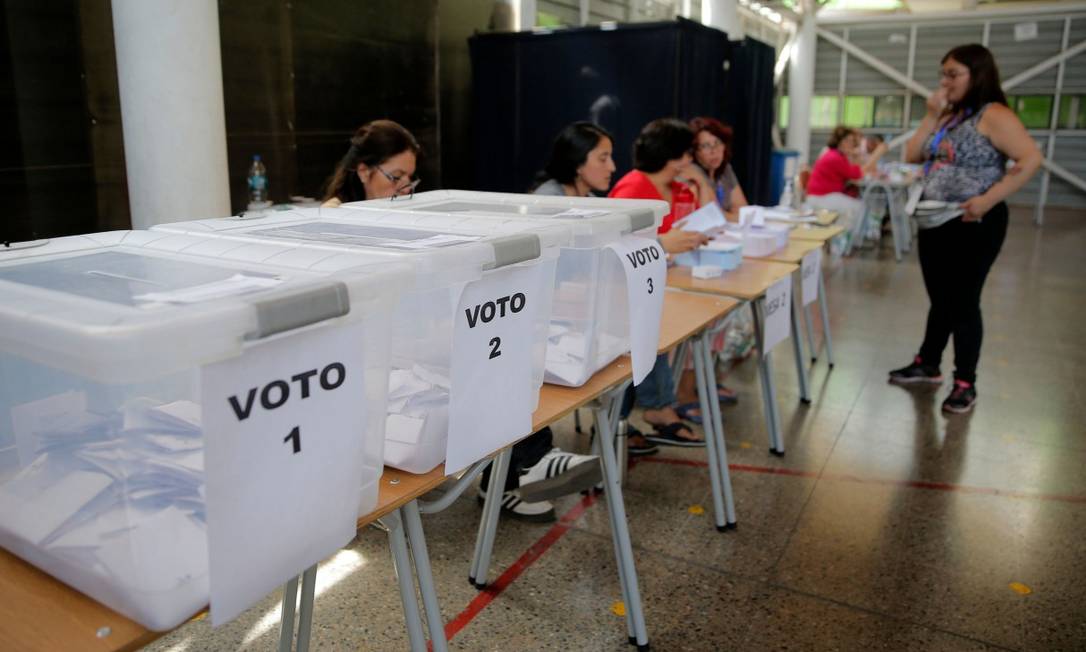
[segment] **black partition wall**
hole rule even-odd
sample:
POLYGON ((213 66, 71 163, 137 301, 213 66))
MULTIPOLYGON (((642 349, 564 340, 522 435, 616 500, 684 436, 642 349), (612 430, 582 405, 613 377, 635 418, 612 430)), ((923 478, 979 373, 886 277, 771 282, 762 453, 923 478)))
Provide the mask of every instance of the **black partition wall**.
POLYGON ((473 99, 474 187, 483 190, 523 192, 530 188, 549 151, 551 140, 564 125, 577 120, 593 120, 615 134, 616 179, 631 168, 631 144, 642 126, 653 119, 669 116, 685 119, 702 114, 730 121, 742 118, 742 129, 737 129, 735 168, 746 189, 752 179, 768 176, 769 137, 772 120, 772 48, 767 81, 763 84, 754 84, 755 70, 737 72, 737 54, 746 51, 746 42, 730 42, 723 32, 681 18, 675 22, 623 25, 613 29, 585 28, 543 33, 507 33, 476 35, 469 40, 473 74, 473 99), (735 79, 744 79, 744 85, 769 88, 768 99, 737 86, 735 79), (751 124, 749 119, 761 115, 761 124, 751 124))

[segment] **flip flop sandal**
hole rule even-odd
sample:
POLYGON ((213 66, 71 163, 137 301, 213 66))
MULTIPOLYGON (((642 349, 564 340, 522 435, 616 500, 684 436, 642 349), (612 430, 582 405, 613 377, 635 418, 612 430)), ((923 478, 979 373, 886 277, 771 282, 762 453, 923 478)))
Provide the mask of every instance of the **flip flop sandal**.
POLYGON ((691 411, 696 410, 700 410, 700 403, 696 402, 692 402, 679 405, 675 409, 676 414, 682 419, 698 425, 703 425, 703 417, 699 414, 691 414, 691 411))
POLYGON ((647 440, 661 445, 666 445, 682 447, 705 447, 705 440, 692 440, 683 438, 678 435, 678 432, 684 429, 693 434, 689 427, 680 422, 663 425, 653 424, 655 433, 645 435, 647 440))

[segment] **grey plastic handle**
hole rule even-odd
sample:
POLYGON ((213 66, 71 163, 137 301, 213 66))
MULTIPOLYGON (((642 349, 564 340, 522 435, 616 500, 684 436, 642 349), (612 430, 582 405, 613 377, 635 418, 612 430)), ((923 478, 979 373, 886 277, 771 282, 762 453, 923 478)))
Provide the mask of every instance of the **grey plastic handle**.
POLYGON ((246 339, 255 340, 348 314, 350 310, 349 291, 343 282, 330 282, 319 286, 289 289, 253 303, 257 313, 257 327, 256 332, 249 334, 246 339))
POLYGON ((631 231, 634 232, 651 227, 655 224, 655 216, 651 209, 638 209, 637 211, 630 214, 631 231))
POLYGON ((518 263, 538 259, 541 253, 541 244, 538 236, 534 234, 516 234, 514 235, 500 237, 490 241, 494 251, 495 261, 493 265, 489 265, 485 269, 495 269, 518 263))

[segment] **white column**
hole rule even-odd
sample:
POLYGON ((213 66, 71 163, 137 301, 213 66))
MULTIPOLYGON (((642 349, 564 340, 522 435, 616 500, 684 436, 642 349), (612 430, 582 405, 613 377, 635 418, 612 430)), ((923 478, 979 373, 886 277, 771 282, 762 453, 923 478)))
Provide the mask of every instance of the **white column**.
POLYGON ((702 0, 702 20, 703 24, 720 29, 728 34, 730 40, 738 40, 743 38, 739 17, 737 0, 702 0))
POLYGON ((229 215, 231 211, 222 84, 218 6, 216 0, 112 0, 112 10, 128 185, 133 229, 179 220, 229 215))
POLYGON ((814 71, 817 35, 814 15, 810 12, 805 12, 798 27, 789 63, 788 96, 789 120, 786 143, 787 147, 799 152, 799 164, 810 163, 810 109, 814 88, 814 71))

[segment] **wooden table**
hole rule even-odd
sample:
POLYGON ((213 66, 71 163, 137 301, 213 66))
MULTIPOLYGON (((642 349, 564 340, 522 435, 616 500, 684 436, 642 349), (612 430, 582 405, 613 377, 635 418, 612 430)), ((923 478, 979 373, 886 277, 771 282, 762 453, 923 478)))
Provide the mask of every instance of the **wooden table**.
POLYGON ((818 226, 802 224, 791 230, 789 234, 790 240, 805 240, 816 241, 820 243, 824 243, 845 232, 845 227, 840 225, 822 226, 818 226))
MULTIPOLYGON (((688 291, 735 297, 750 303, 759 351, 759 373, 763 391, 763 404, 769 436, 770 453, 783 457, 785 451, 783 439, 780 432, 780 421, 770 363, 770 352, 764 348, 764 300, 766 291, 774 284, 800 268, 795 264, 745 258, 737 269, 726 272, 722 276, 706 279, 693 278, 690 267, 673 267, 668 272, 668 286, 688 291)), ((800 378, 804 378, 805 370, 797 367, 800 378)))
MULTIPOLYGON (((59 650, 75 650, 90 652, 118 652, 139 649, 167 633, 149 630, 46 574, 5 550, 0 550, 0 651, 55 652, 59 650)), ((700 297, 670 292, 665 295, 665 309, 661 327, 660 351, 668 350, 734 309, 739 302, 722 297, 700 297)), ((533 416, 533 431, 555 422, 632 376, 629 358, 624 356, 596 374, 580 389, 547 385, 543 387, 538 408, 533 416)), ((380 481, 378 504, 372 512, 358 519, 359 529, 403 508, 447 481, 442 464, 426 474, 413 474, 386 467, 380 481)), ((206 609, 193 617, 201 617, 206 609)))

